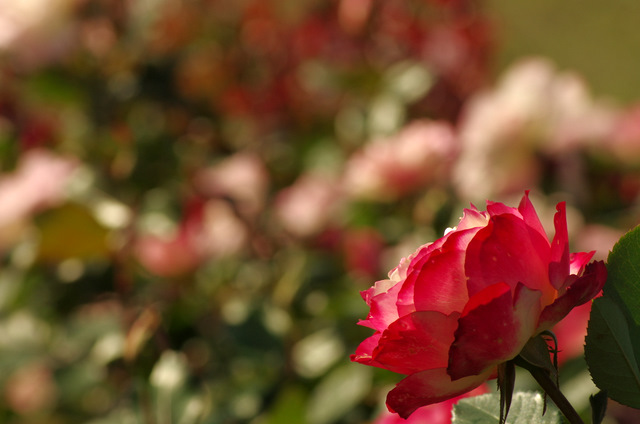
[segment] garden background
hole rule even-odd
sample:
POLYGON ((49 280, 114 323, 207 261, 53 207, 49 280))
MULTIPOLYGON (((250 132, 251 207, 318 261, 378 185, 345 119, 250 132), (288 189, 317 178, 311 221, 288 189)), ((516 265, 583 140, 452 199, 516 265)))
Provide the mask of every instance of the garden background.
MULTIPOLYGON (((640 6, 630 1, 382 0, 139 0, 22 0, 0 4, 0 423, 192 423, 311 424, 383 422, 385 395, 401 376, 349 362, 349 355, 371 331, 355 325, 368 311, 358 292, 368 288, 419 246, 440 237, 472 202, 482 209, 487 199, 515 205, 527 189, 551 235, 556 202, 567 201, 572 251, 593 251, 604 260, 617 238, 640 222, 640 33, 635 22, 640 6)), ((588 410, 588 395, 596 392, 580 355, 589 311, 586 304, 557 327, 563 391, 578 408, 588 410)), ((635 422, 633 412, 611 402, 608 423, 635 422)), ((522 389, 536 389, 523 375, 518 381, 522 389)))

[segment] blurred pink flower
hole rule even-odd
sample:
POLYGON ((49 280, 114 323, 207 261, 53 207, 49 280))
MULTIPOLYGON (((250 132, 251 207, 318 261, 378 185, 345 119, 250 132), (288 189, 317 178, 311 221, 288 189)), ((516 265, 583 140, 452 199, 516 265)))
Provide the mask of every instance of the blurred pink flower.
POLYGON ((36 415, 53 407, 58 399, 59 391, 54 379, 52 370, 46 363, 35 362, 23 365, 13 372, 8 378, 4 386, 4 400, 12 410, 22 415, 36 415))
POLYGON ((229 202, 217 199, 213 199, 206 202, 203 208, 202 215, 201 228, 197 234, 198 246, 202 253, 205 257, 218 258, 233 255, 241 252, 248 242, 249 236, 248 230, 244 222, 237 216, 229 202))
POLYGON ((340 186, 334 178, 325 175, 309 173, 301 176, 291 185, 277 194, 274 207, 277 218, 285 230, 298 237, 307 237, 317 234, 328 226, 331 221, 337 217, 342 206, 343 198, 340 186))
POLYGON ((59 156, 45 150, 38 149, 26 151, 20 159, 16 170, 11 173, 0 176, 0 202, 3 206, 0 210, 0 228, 2 232, 0 243, 4 245, 11 243, 13 239, 11 229, 22 227, 31 217, 34 213, 61 203, 66 197, 65 189, 78 162, 73 158, 59 156))
POLYGON ((229 198, 244 216, 254 217, 263 209, 268 185, 268 173, 264 164, 258 156, 250 153, 238 153, 209 168, 199 171, 195 176, 194 183, 197 189, 204 195, 211 197, 229 198))
POLYGON ((346 191, 356 198, 376 200, 392 200, 411 192, 425 188, 430 184, 446 177, 458 150, 457 142, 452 128, 446 122, 428 121, 424 120, 411 123, 398 133, 386 139, 372 141, 352 156, 347 163, 343 179, 346 191))
POLYGON ((636 164, 640 163, 640 104, 632 107, 621 113, 615 123, 611 136, 606 142, 601 144, 602 149, 611 153, 617 161, 627 164, 636 164))
POLYGON ((375 420, 373 424, 451 424, 451 415, 453 406, 461 399, 485 394, 489 392, 488 385, 484 384, 473 390, 454 398, 432 405, 422 407, 416 410, 409 418, 405 419, 401 418, 398 414, 385 411, 375 420))
POLYGON ((147 270, 156 275, 164 277, 171 277, 181 275, 192 271, 196 269, 200 262, 200 256, 188 232, 181 228, 177 233, 166 237, 155 235, 144 235, 140 237, 135 246, 135 253, 138 260, 147 270))
POLYGON ((11 174, 6 174, 0 178, 0 202, 4 205, 0 212, 0 226, 6 223, 60 203, 65 198, 65 187, 68 183, 71 175, 77 165, 77 161, 73 158, 59 156, 45 150, 32 150, 26 152, 20 159, 17 169, 11 174))
POLYGON ((229 203, 225 200, 213 199, 204 202, 196 201, 188 205, 183 219, 175 230, 166 234, 141 234, 138 238, 134 250, 138 261, 148 270, 157 275, 165 277, 177 276, 193 271, 206 260, 220 258, 239 253, 246 245, 248 241, 248 229, 242 220, 237 216, 229 203))
POLYGON ((603 225, 591 224, 583 227, 576 234, 575 247, 580 250, 596 251, 594 258, 598 260, 606 260, 615 243, 624 235, 624 231, 619 229, 603 225))

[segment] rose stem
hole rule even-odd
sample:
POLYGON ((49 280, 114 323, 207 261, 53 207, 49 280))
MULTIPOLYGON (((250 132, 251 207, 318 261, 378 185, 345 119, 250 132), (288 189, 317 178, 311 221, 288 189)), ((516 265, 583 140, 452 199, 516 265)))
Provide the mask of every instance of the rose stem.
POLYGON ((584 424, 584 422, 576 411, 556 385, 554 381, 550 377, 547 371, 541 368, 535 367, 527 368, 534 378, 550 397, 556 405, 562 412, 571 424, 584 424))

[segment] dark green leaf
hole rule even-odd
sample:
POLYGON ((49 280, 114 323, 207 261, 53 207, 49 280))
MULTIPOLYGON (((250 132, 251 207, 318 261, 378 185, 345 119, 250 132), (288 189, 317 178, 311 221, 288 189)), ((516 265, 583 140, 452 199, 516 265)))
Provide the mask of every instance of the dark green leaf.
POLYGON ((623 236, 614 247, 608 258, 608 276, 606 285, 604 291, 605 295, 609 296, 625 305, 627 312, 637 326, 640 326, 640 225, 623 236))
POLYGON ((611 398, 623 404, 636 408, 640 408, 640 371, 634 351, 627 319, 618 304, 608 297, 600 297, 593 302, 586 340, 585 354, 589 370, 596 385, 602 390, 606 390, 611 398))

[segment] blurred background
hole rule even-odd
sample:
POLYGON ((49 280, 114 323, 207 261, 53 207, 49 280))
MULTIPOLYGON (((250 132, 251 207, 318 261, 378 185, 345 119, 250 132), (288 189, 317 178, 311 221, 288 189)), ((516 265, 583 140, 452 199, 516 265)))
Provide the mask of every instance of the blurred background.
MULTIPOLYGON (((567 201, 572 251, 596 250, 602 260, 618 238, 640 221, 640 63, 637 58, 640 36, 634 21, 640 6, 630 1, 384 0, 0 0, 0 423, 146 423, 345 424, 383 422, 385 394, 402 376, 349 362, 349 355, 371 331, 355 324, 369 312, 359 295, 419 246, 440 237, 472 202, 482 209, 487 198, 516 205, 526 189, 551 235, 556 202, 567 201)), ((577 310, 558 327, 564 391, 581 410, 588 411, 588 395, 595 392, 581 357, 589 305, 577 310)), ((629 423, 631 412, 612 403, 608 422, 629 423)))

